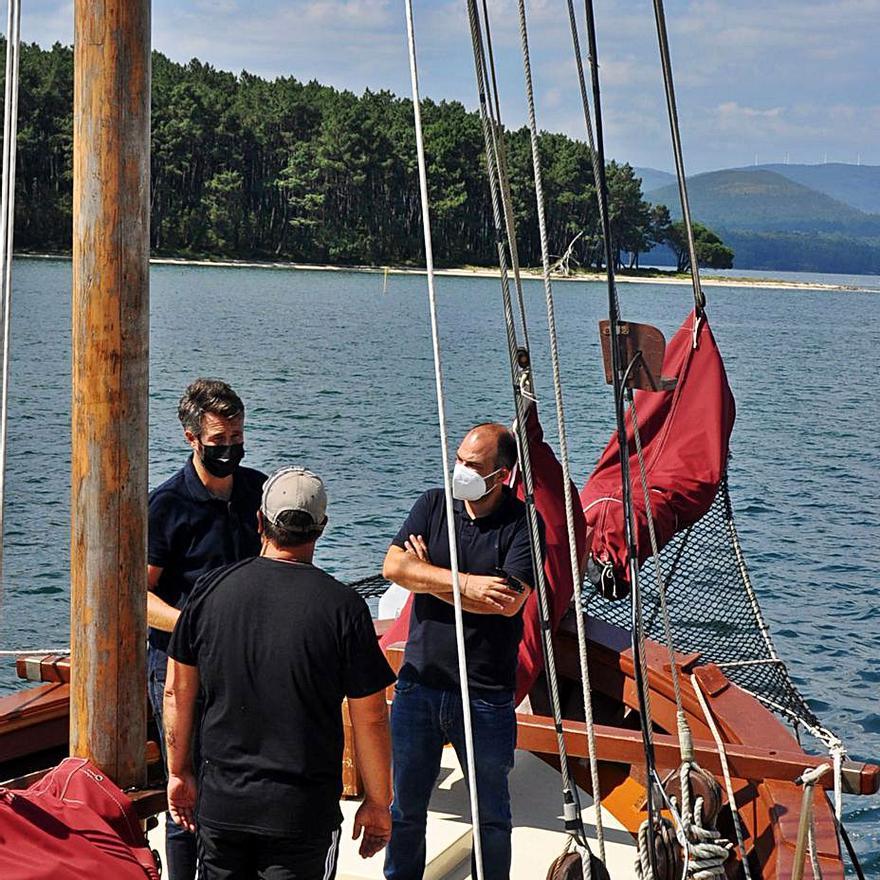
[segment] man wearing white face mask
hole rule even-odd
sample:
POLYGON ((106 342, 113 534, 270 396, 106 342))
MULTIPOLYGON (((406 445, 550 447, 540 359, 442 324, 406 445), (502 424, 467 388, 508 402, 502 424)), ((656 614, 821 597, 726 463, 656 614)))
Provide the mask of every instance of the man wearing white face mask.
MULTIPOLYGON (((484 874, 486 880, 507 880, 509 875, 511 822, 508 777, 514 759, 516 724, 513 704, 518 646, 522 631, 522 608, 534 579, 525 505, 504 484, 516 462, 516 441, 508 428, 490 422, 471 429, 458 448, 453 479, 453 514, 456 531, 476 768, 484 874)), ((404 660, 396 687, 391 719, 394 781, 393 828, 384 866, 387 880, 420 880, 425 867, 425 827, 428 803, 439 772, 441 752, 446 741, 453 744, 462 766, 466 763, 456 644, 445 497, 443 489, 432 489, 420 496, 386 554, 383 575, 415 593, 404 660)))

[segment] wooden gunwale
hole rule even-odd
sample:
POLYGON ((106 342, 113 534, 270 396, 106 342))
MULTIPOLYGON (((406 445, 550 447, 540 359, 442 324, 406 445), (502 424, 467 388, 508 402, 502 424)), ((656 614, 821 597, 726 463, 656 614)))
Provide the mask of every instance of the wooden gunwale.
MULTIPOLYGON (((760 731, 761 747, 778 755, 803 755, 804 767, 814 764, 816 757, 805 754, 792 734, 766 707, 727 680, 714 665, 695 666, 695 655, 675 655, 682 675, 682 702, 695 739, 711 741, 711 736, 689 681, 691 671, 699 681, 724 742, 737 746, 754 742, 756 731, 760 731)), ((792 781, 733 777, 733 787, 747 831, 747 843, 753 875, 780 880, 791 876, 802 789, 792 781)), ((637 711, 632 652, 628 632, 587 616, 588 647, 593 689, 637 711)), ((603 789, 603 803, 634 834, 646 815, 643 810, 645 790, 643 771, 634 763, 627 774, 602 764, 602 785, 610 784, 608 797, 603 789)), ((674 694, 667 650, 657 643, 648 641, 646 647, 654 727, 667 732, 676 730, 674 694)), ((816 789, 814 807, 817 851, 824 878, 844 878, 843 864, 830 803, 824 791, 816 789)), ((580 678, 574 621, 566 618, 556 635, 557 667, 563 677, 580 678)), ((864 771, 865 788, 876 791, 879 769, 871 764, 864 771)), ((589 775, 584 766, 576 764, 572 771, 579 784, 589 788, 589 775)), ((810 877, 809 865, 805 877, 810 877)))

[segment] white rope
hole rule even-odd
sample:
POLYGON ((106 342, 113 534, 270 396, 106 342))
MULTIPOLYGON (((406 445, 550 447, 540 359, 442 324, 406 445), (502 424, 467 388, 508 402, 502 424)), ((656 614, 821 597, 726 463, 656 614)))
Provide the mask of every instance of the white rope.
POLYGON ((842 822, 842 763, 845 756, 845 751, 842 743, 839 741, 830 747, 830 754, 832 758, 833 766, 834 792, 834 810, 838 823, 842 822))
MULTIPOLYGON (((692 822, 688 815, 683 815, 688 842, 687 850, 689 859, 686 875, 694 880, 709 880, 722 877, 726 874, 724 866, 729 854, 730 844, 720 836, 718 829, 702 827, 703 798, 698 797, 695 802, 692 822)), ((688 771, 683 768, 683 773, 688 771)))
POLYGON ((727 796, 732 815, 744 875, 747 880, 751 880, 740 817, 737 806, 725 748, 713 716, 695 675, 691 675, 691 683, 708 725, 715 741, 721 763, 727 796))
POLYGON ((814 802, 815 786, 831 768, 831 764, 825 763, 816 767, 806 769, 801 775, 798 781, 803 785, 803 791, 797 838, 791 877, 795 880, 802 880, 807 856, 809 855, 814 876, 814 880, 821 880, 822 873, 815 846, 815 837, 813 824, 814 818, 814 802))
MULTIPOLYGON (((579 86, 580 90, 586 130, 595 185, 598 187, 601 177, 595 140, 584 73, 583 62, 573 0, 567 0, 570 28, 579 86)), ((600 224, 604 229, 604 206, 602 198, 597 200, 600 224)))
POLYGON ((814 880, 822 880, 823 874, 818 858, 815 836, 815 822, 814 817, 811 817, 810 825, 808 831, 808 852, 810 859, 813 872, 814 880))
POLYGON ((3 344, 0 398, 0 600, 2 600, 2 578, 7 440, 10 334, 11 318, 12 262, 14 230, 15 182, 18 102, 21 0, 9 0, 8 12, 4 102, 4 115, 2 171, 2 192, 0 196, 0 283, 2 287, 2 332, 3 344))
MULTIPOLYGON (((710 880, 727 876, 724 866, 732 845, 722 837, 716 828, 703 826, 704 799, 698 796, 691 813, 687 778, 691 767, 683 762, 679 769, 681 790, 684 800, 680 812, 675 797, 669 797, 661 787, 660 792, 674 821, 674 825, 664 818, 660 818, 655 834, 655 840, 663 827, 674 828, 677 841, 682 851, 683 861, 681 877, 693 880, 710 880)), ((637 850, 636 873, 639 880, 654 880, 650 864, 650 844, 649 823, 646 819, 640 827, 637 837, 637 850)))
POLYGON ((489 118, 498 176, 499 192, 503 208, 507 242, 517 295, 521 329, 524 347, 530 349, 520 266, 516 237, 516 227, 509 182, 504 135, 489 21, 487 0, 483 0, 482 5, 486 28, 486 53, 481 53, 484 81, 486 88, 486 106, 489 118), (491 81, 491 92, 487 87, 491 81))
POLYGON ((556 734, 563 794, 563 811, 566 829, 582 828, 582 819, 577 807, 578 799, 577 790, 572 782, 568 762, 567 749, 562 724, 561 706, 552 637, 549 626, 551 620, 537 512, 534 503, 534 485, 526 427, 527 415, 524 399, 517 391, 522 377, 518 372, 518 355, 503 236, 507 228, 501 212, 499 192, 501 172, 486 103, 485 60, 479 18, 475 0, 467 1, 478 90, 480 98, 480 114, 486 152, 494 223, 497 232, 502 294, 506 327, 516 415, 515 431, 519 454, 534 569, 547 683, 556 734))
MULTIPOLYGON (((543 276, 559 439, 570 563, 574 597, 582 688, 594 805, 599 858, 605 863, 605 846, 601 810, 601 794, 592 705, 592 698, 582 602, 582 577, 577 551, 569 459, 554 305, 550 272, 550 261, 547 237, 544 196, 528 38, 526 15, 524 0, 519 0, 520 33, 529 121, 543 276)), ((589 878, 589 857, 582 853, 585 870, 584 876, 589 878)))
POLYGON ((66 655, 70 654, 70 647, 63 648, 22 649, 16 650, 0 650, 0 656, 5 656, 52 655, 66 655))
POLYGON ((450 475, 445 403, 434 278, 434 269, 426 165, 422 129, 412 6, 412 0, 405 0, 408 43, 418 164, 430 311, 438 413, 452 580, 458 666, 461 693, 473 836, 473 852, 478 880, 484 879, 474 748, 464 638, 457 546, 450 475))

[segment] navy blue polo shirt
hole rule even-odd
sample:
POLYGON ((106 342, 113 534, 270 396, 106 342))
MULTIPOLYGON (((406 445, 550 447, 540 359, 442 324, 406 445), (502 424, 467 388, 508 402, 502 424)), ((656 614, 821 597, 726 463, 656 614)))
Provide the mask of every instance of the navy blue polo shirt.
MULTIPOLYGON (((228 501, 213 496, 199 478, 190 455, 185 467, 149 494, 148 564, 163 568, 155 593, 170 605, 180 609, 199 577, 211 570, 259 554, 261 542, 257 530, 256 514, 259 509, 265 475, 259 471, 243 467, 235 468, 232 494, 228 501)), ((150 627, 148 644, 163 651, 167 650, 170 634, 150 627)))
MULTIPOLYGON (((490 575, 503 571, 531 585, 535 583, 525 505, 505 486, 500 506, 486 516, 471 520, 462 501, 453 502, 459 569, 463 574, 490 575)), ((400 677, 441 689, 459 689, 459 681, 453 606, 428 593, 414 593, 410 630, 400 677)), ((518 648, 523 629, 521 609, 517 616, 485 615, 463 611, 464 634, 469 686, 491 690, 514 689, 518 648)), ((423 535, 431 563, 442 568, 451 568, 444 490, 432 488, 419 498, 392 543, 402 549, 410 534, 423 535)))

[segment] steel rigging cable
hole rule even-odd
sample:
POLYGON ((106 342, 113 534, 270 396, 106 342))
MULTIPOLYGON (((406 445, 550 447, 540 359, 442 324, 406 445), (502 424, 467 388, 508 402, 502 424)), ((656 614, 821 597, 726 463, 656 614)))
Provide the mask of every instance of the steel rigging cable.
POLYGON ((635 546, 631 480, 628 445, 625 425, 623 376, 625 368, 619 343, 620 314, 615 279, 608 208, 608 194, 605 170, 604 143, 594 10, 592 0, 585 0, 585 7, 595 122, 596 187, 602 227, 607 279, 611 344, 612 374, 617 432, 620 459, 625 538, 628 552, 631 589, 631 632, 635 677, 648 786, 646 836, 651 874, 658 877, 655 848, 655 822, 659 815, 653 791, 658 780, 654 758, 649 698, 646 676, 645 652, 637 554, 635 546))

